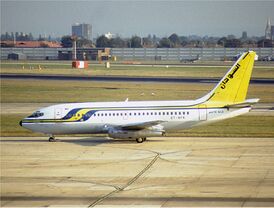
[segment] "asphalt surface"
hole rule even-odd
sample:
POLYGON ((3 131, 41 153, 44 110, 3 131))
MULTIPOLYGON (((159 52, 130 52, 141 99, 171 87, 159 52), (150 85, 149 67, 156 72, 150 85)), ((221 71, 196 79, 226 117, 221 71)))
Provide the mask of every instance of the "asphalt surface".
POLYGON ((228 138, 174 137, 149 138, 145 143, 138 144, 134 141, 110 140, 104 137, 88 137, 59 137, 60 142, 48 142, 46 137, 1 137, 0 143, 1 151, 1 207, 58 207, 62 206, 71 207, 113 207, 117 206, 128 207, 274 207, 274 138, 228 138))
MULTIPOLYGON (((1 74, 0 77, 2 79, 29 79, 50 80, 54 80, 75 81, 91 81, 118 82, 159 82, 180 83, 216 83, 221 79, 219 78, 184 78, 162 77, 136 77, 114 76, 95 76, 91 77, 85 76, 79 76, 57 75, 46 75, 26 74, 1 74)), ((266 79, 251 79, 250 83, 253 84, 274 84, 274 79, 268 79, 264 78, 266 79)))

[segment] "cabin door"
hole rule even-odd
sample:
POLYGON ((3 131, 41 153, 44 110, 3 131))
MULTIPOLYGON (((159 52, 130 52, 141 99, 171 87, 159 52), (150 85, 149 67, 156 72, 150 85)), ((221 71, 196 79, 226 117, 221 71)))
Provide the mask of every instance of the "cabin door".
POLYGON ((207 120, 207 106, 203 104, 198 106, 199 115, 199 119, 200 121, 204 121, 207 120))
POLYGON ((62 109, 60 108, 55 108, 55 119, 59 119, 62 118, 62 109))

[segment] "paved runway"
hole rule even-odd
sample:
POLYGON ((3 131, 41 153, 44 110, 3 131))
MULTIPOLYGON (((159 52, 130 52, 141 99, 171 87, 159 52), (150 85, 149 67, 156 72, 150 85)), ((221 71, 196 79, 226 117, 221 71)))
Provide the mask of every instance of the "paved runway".
POLYGON ((172 137, 154 138, 142 144, 138 144, 133 141, 123 141, 109 140, 103 137, 90 137, 72 138, 64 137, 61 142, 49 143, 46 137, 1 137, 1 206, 7 207, 22 206, 52 206, 69 205, 85 207, 99 207, 113 205, 162 207, 191 206, 238 206, 248 207, 261 206, 274 206, 274 138, 177 138, 172 137))
MULTIPOLYGON (((219 78, 184 78, 162 77, 139 77, 117 76, 80 76, 58 75, 48 75, 26 74, 0 74, 0 78, 3 79, 29 79, 50 80, 55 80, 76 81, 105 81, 103 82, 109 81, 116 82, 114 81, 125 82, 160 82, 181 83, 216 83, 221 79, 219 78)), ((250 83, 255 84, 274 84, 274 79, 260 78, 262 79, 251 79, 250 83)))

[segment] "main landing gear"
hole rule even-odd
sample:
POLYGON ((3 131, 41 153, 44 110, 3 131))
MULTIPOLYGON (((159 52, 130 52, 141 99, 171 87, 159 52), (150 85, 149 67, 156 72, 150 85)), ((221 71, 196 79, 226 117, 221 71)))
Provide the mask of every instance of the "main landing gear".
POLYGON ((147 140, 146 139, 146 138, 137 138, 136 141, 138 143, 142 143, 147 140))
POLYGON ((49 142, 58 142, 60 140, 56 139, 55 138, 53 135, 49 137, 49 142))

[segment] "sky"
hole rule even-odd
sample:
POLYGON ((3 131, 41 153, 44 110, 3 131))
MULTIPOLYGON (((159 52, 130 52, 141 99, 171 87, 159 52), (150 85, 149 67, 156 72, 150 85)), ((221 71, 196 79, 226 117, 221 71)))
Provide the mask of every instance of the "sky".
POLYGON ((268 1, 224 1, 220 0, 202 1, 158 1, 154 0, 140 1, 133 0, 115 1, 71 1, 57 0, 53 1, 39 0, 28 1, 20 0, 1 0, 1 33, 10 32, 23 32, 27 33, 32 32, 34 36, 43 35, 55 37, 71 34, 71 25, 75 23, 87 23, 92 25, 92 36, 95 37, 110 32, 114 34, 118 34, 122 37, 131 37, 132 35, 145 36, 149 34, 154 34, 159 37, 166 37, 174 33, 180 36, 196 35, 203 36, 225 36, 232 34, 239 38, 243 31, 247 31, 248 36, 263 36, 265 29, 268 16, 274 26, 274 0, 268 1))

